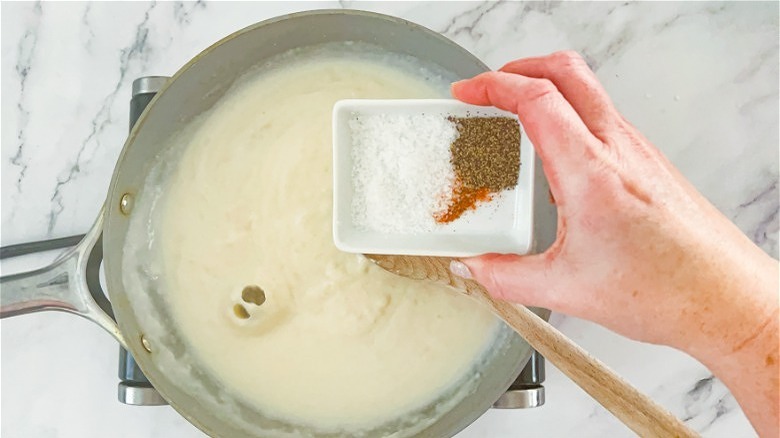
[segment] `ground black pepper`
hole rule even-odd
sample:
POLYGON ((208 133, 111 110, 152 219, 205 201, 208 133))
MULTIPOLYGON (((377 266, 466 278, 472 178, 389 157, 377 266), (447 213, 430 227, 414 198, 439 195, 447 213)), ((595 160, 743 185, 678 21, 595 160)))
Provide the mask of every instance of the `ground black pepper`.
POLYGON ((486 188, 491 192, 498 192, 515 186, 518 180, 520 163, 520 133, 518 123, 516 119, 505 117, 489 117, 457 118, 453 117, 449 119, 456 123, 459 135, 451 146, 451 160, 455 173, 461 180, 464 187, 474 189, 486 188))
POLYGON ((436 220, 443 223, 451 222, 458 218, 466 211, 475 208, 478 202, 491 200, 492 194, 517 186, 520 166, 520 133, 518 120, 507 117, 449 117, 450 121, 456 124, 459 135, 451 146, 451 160, 455 173, 455 188, 447 210, 437 215, 436 220))

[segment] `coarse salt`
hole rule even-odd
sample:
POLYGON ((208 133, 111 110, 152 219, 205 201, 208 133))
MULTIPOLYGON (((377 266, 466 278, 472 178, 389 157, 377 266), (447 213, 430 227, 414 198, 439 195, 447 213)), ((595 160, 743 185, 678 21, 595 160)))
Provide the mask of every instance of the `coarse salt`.
POLYGON ((428 232, 440 226, 434 218, 435 214, 446 209, 451 197, 455 175, 450 159, 450 146, 458 135, 456 125, 443 116, 419 114, 407 115, 353 113, 349 121, 352 138, 353 179, 352 220, 356 227, 388 234, 399 233, 414 234, 428 232))

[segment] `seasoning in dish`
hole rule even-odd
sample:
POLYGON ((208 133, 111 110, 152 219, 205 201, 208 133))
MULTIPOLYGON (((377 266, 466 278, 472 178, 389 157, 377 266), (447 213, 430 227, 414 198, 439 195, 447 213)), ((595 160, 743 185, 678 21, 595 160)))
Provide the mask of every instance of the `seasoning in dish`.
POLYGON ((354 192, 352 203, 352 220, 357 227, 387 233, 418 233, 432 231, 437 225, 435 214, 446 209, 449 198, 453 190, 454 174, 450 159, 450 149, 458 134, 455 125, 444 117, 437 115, 413 114, 354 114, 349 123, 352 141, 352 176, 354 192))
POLYGON ((414 234, 432 231, 458 219, 467 211, 476 208, 480 203, 490 201, 493 195, 517 186, 520 164, 520 132, 517 120, 509 117, 450 117, 440 114, 364 114, 354 113, 350 119, 353 193, 352 204, 352 221, 359 229, 391 234, 401 233, 414 234))
POLYGON ((451 222, 462 216, 466 211, 476 208, 480 202, 489 201, 494 194, 516 186, 518 181, 520 164, 520 132, 517 120, 509 117, 451 117, 447 119, 457 126, 458 135, 451 145, 451 161, 456 178, 451 198, 446 211, 436 214, 436 221, 443 223, 451 222))

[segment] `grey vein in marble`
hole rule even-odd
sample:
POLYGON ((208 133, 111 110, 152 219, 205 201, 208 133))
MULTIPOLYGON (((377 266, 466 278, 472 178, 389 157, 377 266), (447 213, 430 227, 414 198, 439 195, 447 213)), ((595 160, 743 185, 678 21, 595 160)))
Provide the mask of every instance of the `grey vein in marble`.
POLYGON ((26 129, 29 122, 30 113, 26 105, 26 97, 25 93, 28 77, 33 68, 32 67, 37 45, 38 37, 38 30, 40 25, 42 13, 41 3, 37 2, 33 9, 34 19, 32 25, 27 29, 17 45, 18 59, 15 68, 16 73, 19 77, 20 96, 17 105, 20 120, 17 137, 18 143, 15 155, 11 157, 11 163, 20 168, 19 175, 16 181, 16 188, 18 193, 22 193, 21 184, 27 170, 28 165, 23 158, 26 144, 26 129))
MULTIPOLYGON (((603 63, 607 60, 621 56, 622 53, 628 49, 635 39, 638 30, 633 21, 625 21, 617 34, 611 37, 605 48, 596 50, 584 44, 577 48, 593 71, 597 72, 603 63)), ((607 17, 611 15, 615 12, 623 8, 634 8, 633 4, 627 2, 610 8, 606 12, 607 17)), ((669 25, 677 20, 681 16, 678 14, 668 21, 669 25)))
POLYGON ((682 420, 700 432, 704 432, 710 428, 718 419, 731 412, 737 407, 736 401, 720 380, 711 375, 696 382, 691 390, 686 393, 684 397, 684 407, 686 416, 682 420), (716 402, 712 404, 712 397, 716 397, 716 402))
MULTIPOLYGON (((734 83, 743 83, 752 80, 761 69, 767 67, 769 59, 773 56, 777 56, 778 50, 777 45, 768 47, 762 52, 753 58, 752 62, 748 65, 734 78, 734 83)), ((776 97, 777 93, 774 94, 776 97)))
POLYGON ((87 2, 84 12, 81 18, 81 22, 82 26, 81 31, 87 33, 86 38, 84 42, 84 47, 88 54, 92 54, 92 46, 95 34, 89 19, 89 15, 92 10, 92 2, 87 2))
POLYGON ((138 59, 142 61, 146 58, 147 40, 149 32, 148 24, 150 19, 150 14, 157 4, 153 2, 145 11, 143 20, 137 26, 132 44, 128 47, 121 49, 119 63, 119 77, 112 91, 104 98, 101 106, 91 123, 92 130, 81 143, 73 163, 67 171, 65 177, 58 177, 51 198, 52 205, 50 211, 47 231, 50 235, 55 227, 59 215, 64 209, 60 190, 81 172, 81 166, 85 163, 81 160, 88 147, 94 143, 94 149, 101 146, 99 136, 102 132, 112 121, 111 109, 118 94, 123 86, 127 86, 125 79, 130 61, 138 59))
POLYGON ((739 205, 739 214, 748 209, 769 206, 765 210, 750 236, 751 240, 774 257, 778 257, 778 248, 776 242, 772 237, 776 237, 780 228, 780 192, 778 189, 778 182, 777 178, 757 194, 747 201, 739 205))
POLYGON ((481 3, 477 6, 453 17, 447 25, 440 33, 450 36, 456 36, 465 33, 472 38, 479 40, 484 34, 476 30, 483 18, 498 7, 505 3, 502 1, 491 2, 481 3))
POLYGON ((188 2, 176 1, 173 5, 173 14, 178 24, 182 25, 191 23, 192 15, 194 11, 198 9, 202 10, 206 9, 206 3, 202 0, 198 0, 194 2, 188 2))

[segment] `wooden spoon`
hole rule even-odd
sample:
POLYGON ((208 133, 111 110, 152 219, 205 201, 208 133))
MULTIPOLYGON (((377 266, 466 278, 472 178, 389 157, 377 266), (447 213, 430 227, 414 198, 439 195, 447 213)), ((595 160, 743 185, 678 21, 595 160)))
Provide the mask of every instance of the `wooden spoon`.
POLYGON ((428 280, 448 285, 470 296, 490 308, 529 343, 532 347, 553 364, 609 411, 641 437, 695 437, 699 435, 662 407, 634 387, 600 361, 588 353, 552 326, 524 306, 493 299, 482 285, 473 280, 467 280, 452 274, 449 268, 451 258, 383 255, 365 255, 380 267, 392 273, 416 280, 428 280))

